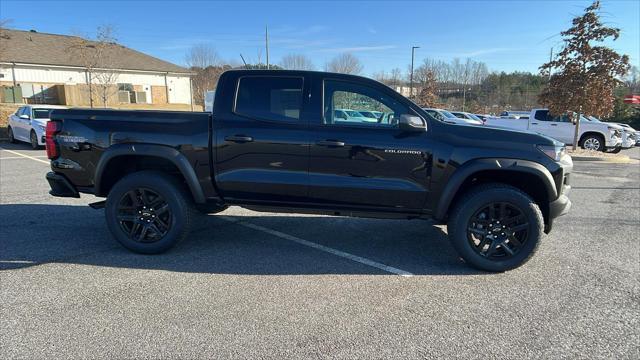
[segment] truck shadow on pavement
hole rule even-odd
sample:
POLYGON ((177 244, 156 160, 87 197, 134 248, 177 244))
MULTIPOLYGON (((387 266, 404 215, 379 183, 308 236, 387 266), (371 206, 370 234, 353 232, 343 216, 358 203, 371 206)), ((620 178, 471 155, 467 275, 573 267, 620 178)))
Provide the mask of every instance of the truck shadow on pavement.
POLYGON ((451 246, 444 231, 426 221, 384 220, 264 214, 251 212, 249 216, 239 216, 228 210, 221 215, 198 216, 190 237, 166 253, 158 255, 141 255, 132 253, 119 245, 111 236, 106 226, 103 210, 93 210, 85 206, 30 204, 2 204, 0 208, 0 270, 23 268, 50 263, 75 264, 121 268, 159 270, 196 273, 253 275, 323 275, 330 274, 375 275, 392 275, 385 271, 279 237, 261 230, 244 226, 236 222, 247 223, 270 229, 418 275, 438 275, 487 274, 472 269, 460 260, 451 246))

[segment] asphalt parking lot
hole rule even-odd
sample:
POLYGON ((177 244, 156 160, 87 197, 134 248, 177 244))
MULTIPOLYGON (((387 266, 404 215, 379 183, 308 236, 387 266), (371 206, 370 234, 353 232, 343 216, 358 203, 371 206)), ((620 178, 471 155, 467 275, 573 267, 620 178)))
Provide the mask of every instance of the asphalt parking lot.
MULTIPOLYGON (((640 165, 576 161, 573 174, 572 212, 558 220, 532 260, 520 269, 501 274, 476 272, 458 260, 446 237, 446 229, 423 221, 370 220, 300 215, 263 214, 233 207, 221 214, 203 217, 190 238, 164 255, 146 256, 131 254, 113 241, 105 225, 103 211, 86 207, 95 198, 65 199, 50 197, 44 175, 50 169, 43 150, 33 151, 26 146, 0 143, 0 268, 0 358, 112 357, 117 358, 284 358, 436 358, 640 358, 640 165)), ((640 147, 624 152, 634 159, 640 159, 640 147)))

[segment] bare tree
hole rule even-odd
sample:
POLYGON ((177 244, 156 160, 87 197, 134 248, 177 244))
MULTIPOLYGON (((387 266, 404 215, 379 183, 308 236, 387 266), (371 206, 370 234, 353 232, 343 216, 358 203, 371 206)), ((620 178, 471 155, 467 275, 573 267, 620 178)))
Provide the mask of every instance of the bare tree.
POLYGON ((198 68, 202 69, 206 68, 210 66, 219 66, 222 62, 216 50, 211 46, 207 44, 197 44, 190 48, 187 52, 185 56, 185 61, 186 65, 190 68, 198 68))
POLYGON ((304 55, 300 54, 289 54, 284 56, 280 62, 280 64, 284 69, 293 70, 314 70, 315 66, 310 58, 304 55))
POLYGON ((215 90, 219 78, 222 73, 233 68, 229 65, 221 65, 217 66, 209 66, 203 69, 197 68, 192 68, 190 69, 196 73, 192 78, 193 98, 194 103, 199 105, 204 106, 205 91, 215 90))
POLYGON ((389 80, 391 85, 394 86, 398 86, 401 84, 402 80, 402 73, 400 69, 401 68, 395 68, 391 70, 390 80, 389 78, 389 80))
POLYGON ((94 107, 94 91, 101 101, 104 107, 107 107, 109 100, 117 94, 117 82, 119 75, 115 68, 117 52, 118 48, 113 27, 109 25, 102 25, 97 27, 95 39, 88 39, 84 37, 77 37, 73 42, 69 49, 70 54, 80 59, 86 72, 88 85, 90 106, 94 107))
POLYGON ((339 55, 335 57, 329 62, 325 66, 325 70, 330 72, 350 74, 359 74, 363 71, 364 67, 361 62, 357 57, 352 54, 348 53, 344 53, 339 55))

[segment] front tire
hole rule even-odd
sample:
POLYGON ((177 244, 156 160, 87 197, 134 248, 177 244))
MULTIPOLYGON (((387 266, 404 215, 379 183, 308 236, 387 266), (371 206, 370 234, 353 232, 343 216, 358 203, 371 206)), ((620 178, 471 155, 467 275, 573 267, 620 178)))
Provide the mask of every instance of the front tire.
POLYGON ((108 228, 117 241, 126 248, 134 252, 146 254, 157 254, 166 251, 185 238, 189 233, 194 215, 194 205, 190 195, 182 184, 175 178, 161 172, 153 171, 142 171, 128 175, 116 183, 110 191, 106 201, 105 212, 108 228))
POLYGON ((458 200, 450 214, 447 226, 450 239, 454 247, 465 262, 480 270, 495 272, 501 272, 513 269, 522 265, 528 261, 535 252, 539 244, 543 233, 544 223, 540 208, 527 194, 512 186, 501 184, 484 184, 471 189, 458 200))
POLYGON ((605 151, 605 142, 604 138, 600 135, 590 134, 583 138, 581 142, 581 147, 586 150, 601 151, 605 151))
POLYGON ((8 139, 10 143, 15 143, 17 142, 14 136, 12 128, 9 125, 7 129, 8 135, 8 139))
POLYGON ((30 135, 30 144, 32 149, 34 150, 38 150, 40 147, 38 143, 38 140, 36 132, 33 130, 31 130, 30 135))
POLYGON ((607 151, 607 152, 616 154, 621 152, 622 148, 620 147, 616 147, 614 148, 607 151))

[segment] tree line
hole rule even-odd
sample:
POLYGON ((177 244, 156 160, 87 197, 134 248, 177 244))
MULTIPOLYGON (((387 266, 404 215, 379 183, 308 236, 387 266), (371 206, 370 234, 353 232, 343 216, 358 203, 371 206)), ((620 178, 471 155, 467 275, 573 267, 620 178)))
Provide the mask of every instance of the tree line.
MULTIPOLYGON (((620 54, 602 44, 605 40, 618 38, 620 30, 602 25, 599 16, 600 2, 596 1, 586 9, 584 14, 573 19, 571 28, 562 32, 564 48, 549 62, 540 66, 540 73, 520 72, 491 72, 485 63, 471 59, 446 61, 428 58, 423 59, 413 71, 413 84, 410 84, 410 69, 404 70, 399 67, 374 73, 373 78, 406 95, 408 87, 414 86, 408 95, 418 104, 425 107, 440 107, 454 110, 488 114, 498 114, 505 110, 527 110, 537 107, 548 107, 554 113, 578 112, 597 116, 603 119, 631 123, 640 127, 640 111, 622 102, 623 95, 640 92, 639 81, 640 76, 637 67, 630 67, 628 56, 620 54)), ((221 73, 235 67, 244 67, 252 69, 267 69, 258 56, 258 63, 240 65, 223 62, 214 49, 208 45, 196 45, 186 53, 186 63, 195 74, 193 81, 195 103, 204 104, 203 98, 205 90, 213 90, 221 73)), ((352 53, 343 53, 326 62, 323 67, 324 71, 361 75, 364 69, 362 61, 352 53)), ((270 69, 311 70, 318 69, 311 58, 302 54, 288 54, 283 57, 278 64, 270 65, 270 69)))

